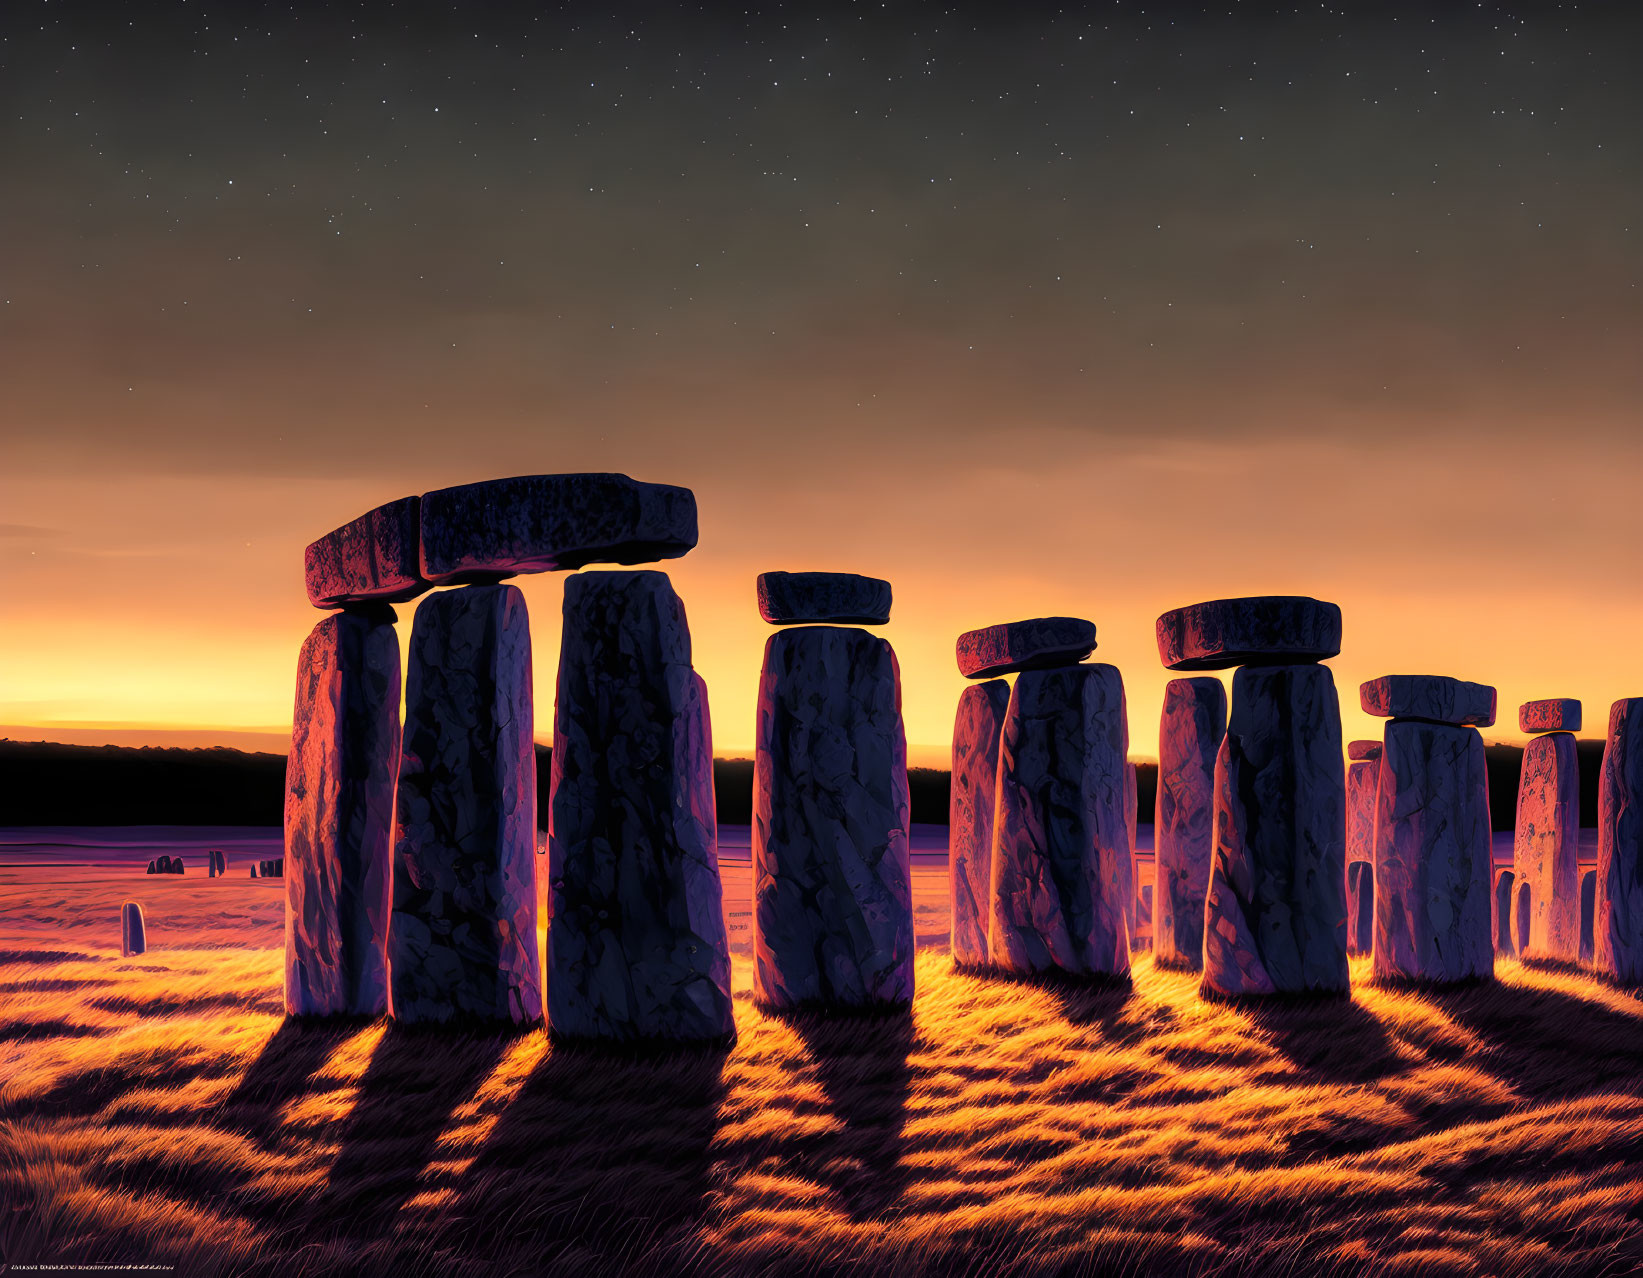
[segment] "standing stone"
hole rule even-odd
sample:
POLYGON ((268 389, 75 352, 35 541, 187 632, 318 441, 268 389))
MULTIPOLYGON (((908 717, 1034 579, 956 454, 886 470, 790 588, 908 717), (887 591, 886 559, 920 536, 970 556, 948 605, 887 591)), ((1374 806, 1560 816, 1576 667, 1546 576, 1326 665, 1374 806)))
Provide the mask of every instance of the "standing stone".
POLYGON ((950 843, 951 950, 954 962, 968 967, 987 964, 992 841, 1000 737, 1011 690, 1007 680, 997 679, 967 686, 960 696, 952 741, 949 821, 950 843))
POLYGON ((254 879, 259 878, 260 863, 250 867, 249 876, 254 879))
POLYGON ((293 1016, 381 1016, 387 1009, 386 936, 390 906, 394 795, 399 763, 400 654, 393 622, 343 612, 321 619, 305 641, 299 659, 291 746, 286 769, 284 836, 293 871, 286 880, 285 1009, 293 1016))
POLYGON ((1214 844, 1215 761, 1226 729, 1227 707, 1225 687, 1217 677, 1202 676, 1172 680, 1166 685, 1159 736, 1159 767, 1155 812, 1155 917, 1153 935, 1155 962, 1197 972, 1203 965, 1204 908, 1214 844))
POLYGON ((1349 988, 1346 936, 1345 865, 1345 787, 1338 699, 1331 671, 1322 665, 1244 666, 1234 676, 1229 726, 1216 765, 1215 848, 1206 906, 1203 990, 1219 996, 1284 993, 1345 993, 1349 988))
POLYGON ((412 634, 397 802, 389 945, 390 1009, 404 1023, 443 1023, 458 1020, 529 1023, 542 1017, 535 875, 536 791, 529 626, 523 595, 513 586, 476 586, 427 596, 417 608, 412 634))
POLYGON ((1483 742, 1475 728, 1398 719, 1387 724, 1379 770, 1374 850, 1374 922, 1373 971, 1377 980, 1446 983, 1492 977, 1493 959, 1490 829, 1483 742))
POLYGON ((146 934, 143 914, 140 904, 135 902, 125 902, 122 906, 122 957, 129 957, 146 953, 146 934))
POLYGON ((1578 799, 1578 771, 1575 738, 1570 732, 1556 732, 1530 739, 1523 755, 1514 840, 1514 868, 1520 911, 1528 911, 1529 931, 1515 939, 1523 957, 1575 961, 1579 954, 1578 799))
POLYGON ((1140 920, 1139 876, 1136 859, 1138 824, 1138 771, 1134 762, 1125 761, 1124 814, 1127 845, 1131 868, 1131 891, 1126 903, 1126 916, 1128 932, 1133 946, 1140 920))
POLYGON ((1347 770, 1347 861, 1349 865, 1355 862, 1372 860, 1375 829, 1376 788, 1378 783, 1380 765, 1378 756, 1375 760, 1362 760, 1349 763, 1347 770))
POLYGON ((148 864, 147 873, 151 875, 157 873, 157 859, 151 859, 148 864))
POLYGON ((1028 974, 1054 971, 1079 975, 1127 978, 1131 964, 1127 913, 1135 892, 1125 824, 1125 768, 1128 745, 1125 697, 1121 673, 1112 665, 1090 664, 1024 672, 1014 684, 1001 735, 991 888, 990 954, 993 964, 1009 972, 1028 974))
POLYGON ((1580 948, 1579 961, 1584 964, 1592 962, 1594 955, 1596 872, 1588 869, 1581 874, 1581 897, 1580 948))
POLYGON ((1598 846, 1594 909, 1594 967, 1628 985, 1643 982, 1643 698, 1617 700, 1611 708, 1600 779, 1598 809, 1598 846))
POLYGON ((911 1002, 914 986, 914 942, 908 837, 909 799, 898 663, 888 642, 861 629, 821 626, 779 631, 766 644, 758 698, 753 822, 755 999, 777 1009, 809 1004, 857 1007, 911 1002))
POLYGON ((1499 874, 1493 893, 1493 930, 1495 950, 1498 957, 1513 957, 1516 953, 1513 934, 1511 914, 1514 896, 1513 892, 1514 874, 1508 868, 1499 874))
POLYGON ((681 1042, 724 1041, 734 1037, 730 963, 718 862, 709 708, 705 685, 694 670, 685 608, 662 571, 580 573, 565 580, 562 641, 554 720, 549 847, 551 907, 546 972, 549 1029, 556 1039, 681 1042))
POLYGON ((1373 863, 1365 860, 1348 861, 1347 870, 1347 906, 1348 952, 1352 955, 1371 954, 1374 944, 1375 878, 1373 863))

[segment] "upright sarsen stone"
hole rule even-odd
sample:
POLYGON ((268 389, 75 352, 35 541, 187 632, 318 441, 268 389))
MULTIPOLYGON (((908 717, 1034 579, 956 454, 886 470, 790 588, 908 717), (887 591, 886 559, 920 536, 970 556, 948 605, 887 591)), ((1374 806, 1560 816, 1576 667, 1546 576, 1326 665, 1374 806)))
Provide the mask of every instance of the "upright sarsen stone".
POLYGON ((729 957, 718 864, 710 721, 705 685, 693 669, 685 608, 662 571, 580 573, 565 580, 563 635, 555 704, 549 864, 552 903, 546 967, 548 1026, 555 1038, 669 1042, 724 1041, 734 1036, 729 957))
POLYGON ((463 1020, 529 1024, 542 1016, 535 877, 536 798, 530 638, 524 598, 514 586, 473 586, 428 596, 417 608, 412 634, 398 794, 389 954, 392 1016, 406 1023, 442 1023, 463 1020))
POLYGON ((819 626, 776 632, 766 644, 758 699, 753 822, 755 999, 768 1007, 790 1008, 808 1004, 854 1007, 910 1003, 914 985, 914 943, 908 839, 909 801, 898 664, 887 641, 855 628, 819 626))
POLYGON ((286 860, 285 1005, 287 1015, 379 1016, 387 1010, 386 938, 389 912, 395 788, 399 766, 400 652, 392 620, 379 621, 345 612, 325 617, 310 633, 299 656, 291 749, 287 759, 284 828, 286 860))
POLYGON ((1229 725, 1216 765, 1215 847, 1206 910, 1203 989, 1211 995, 1344 992, 1348 990, 1345 886, 1345 792, 1339 705, 1331 671, 1322 665, 1243 667, 1234 676, 1229 725))
POLYGON ((1617 700, 1611 707, 1601 773, 1598 804, 1598 847, 1594 908, 1594 967, 1628 985, 1643 982, 1643 698, 1617 700))
POLYGON ((1509 868, 1500 872, 1496 881, 1493 894, 1493 914, 1492 927, 1495 951, 1498 957, 1514 957, 1516 952, 1513 936, 1512 916, 1514 874, 1509 868))
POLYGON ((1523 754, 1514 841, 1514 867, 1519 917, 1528 919, 1528 931, 1515 936, 1520 956, 1575 961, 1579 952, 1579 907, 1578 842, 1579 789, 1575 737, 1569 732, 1556 732, 1530 739, 1523 754))
POLYGON ((1380 766, 1378 759, 1350 762, 1347 768, 1347 833, 1346 854, 1348 863, 1373 860, 1376 795, 1380 766))
POLYGON ((1373 971, 1377 980, 1448 983, 1490 977, 1493 971, 1490 829, 1483 741, 1474 728, 1395 719, 1386 726, 1379 776, 1374 848, 1374 924, 1373 971))
POLYGON ((1125 821, 1125 769, 1128 744, 1124 688, 1118 668, 1104 663, 1023 672, 1014 684, 1001 735, 991 888, 990 956, 994 966, 1021 974, 1055 971, 1079 975, 1127 976, 1130 966, 1128 904, 1135 894, 1125 821))
POLYGON ((1202 968, 1204 908, 1214 841, 1214 763, 1226 730, 1227 708, 1225 686, 1215 677, 1202 676, 1172 680, 1166 685, 1159 736, 1159 766, 1154 825, 1155 869, 1153 945, 1156 963, 1193 970, 1202 968))
POLYGON ((1348 952, 1352 955, 1366 955, 1371 953, 1374 945, 1374 871, 1372 863, 1366 860, 1348 861, 1346 879, 1347 897, 1348 952))
POLYGON ((122 906, 122 957, 130 957, 144 954, 146 950, 146 934, 141 905, 135 902, 125 902, 122 906))
POLYGON ((962 965, 982 965, 988 962, 988 936, 993 824, 1000 736, 1011 692, 1007 680, 997 679, 967 686, 960 696, 952 741, 949 822, 949 873, 951 905, 951 948, 954 961, 962 965))

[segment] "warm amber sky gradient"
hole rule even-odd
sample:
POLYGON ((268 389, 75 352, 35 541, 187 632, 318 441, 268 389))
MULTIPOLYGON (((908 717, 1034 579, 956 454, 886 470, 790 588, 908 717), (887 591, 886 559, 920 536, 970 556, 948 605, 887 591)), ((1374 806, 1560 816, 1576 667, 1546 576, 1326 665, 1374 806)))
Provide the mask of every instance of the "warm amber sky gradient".
MULTIPOLYGON (((688 605, 721 754, 749 749, 763 626, 752 580, 764 568, 853 570, 889 577, 914 759, 942 758, 958 690, 952 640, 966 627, 1048 612, 1090 616, 1129 689, 1134 754, 1152 754, 1163 684, 1151 626, 1165 607, 1238 593, 1310 593, 1342 604, 1347 643, 1335 667, 1348 737, 1379 732, 1357 709, 1358 681, 1389 672, 1440 672, 1498 685, 1506 740, 1524 698, 1577 695, 1597 736, 1611 699, 1643 693, 1643 253, 1643 19, 1635 12, 1515 20, 1493 10, 1431 23, 1383 17, 1120 19, 699 18, 672 27, 550 18, 370 25, 306 12, 258 26, 196 6, 161 7, 138 29, 41 8, 0 42, 0 696, 0 735, 245 744, 288 728, 295 653, 314 617, 300 586, 303 544, 372 504, 433 487, 513 473, 599 468, 693 486, 701 503, 701 547, 668 567, 688 605)), ((561 585, 522 579, 535 622, 539 737, 549 733, 561 585)))

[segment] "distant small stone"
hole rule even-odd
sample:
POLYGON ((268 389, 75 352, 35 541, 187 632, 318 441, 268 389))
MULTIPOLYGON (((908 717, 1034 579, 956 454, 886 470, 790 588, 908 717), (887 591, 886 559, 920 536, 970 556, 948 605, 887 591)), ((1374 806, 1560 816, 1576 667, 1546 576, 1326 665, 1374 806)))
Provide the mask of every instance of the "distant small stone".
POLYGON ((1076 665, 1096 649, 1096 626, 1090 621, 1068 617, 1042 617, 995 625, 966 632, 959 637, 956 647, 958 668, 964 677, 978 680, 996 677, 1007 673, 1076 665))
POLYGON ((315 607, 328 608, 356 602, 379 601, 385 603, 408 600, 428 589, 429 584, 419 573, 419 497, 411 496, 380 506, 311 543, 305 551, 305 574, 308 597, 315 607))
POLYGON ((843 572, 797 572, 771 571, 758 575, 756 586, 759 611, 764 620, 775 625, 810 623, 850 624, 886 624, 889 620, 892 598, 891 583, 882 579, 843 572))
POLYGON ((1365 713, 1380 717, 1417 720, 1454 726, 1488 727, 1495 722, 1496 692, 1493 687, 1438 675, 1389 675, 1367 681, 1360 685, 1360 704, 1365 713))
POLYGON ((1579 732, 1582 726, 1582 703, 1576 699, 1547 699, 1527 702, 1519 708, 1519 730, 1526 733, 1561 731, 1579 732))
POLYGON ((696 545, 698 536, 696 498, 688 488, 636 481, 616 472, 515 476, 424 493, 421 510, 421 573, 436 584, 496 581, 516 574, 575 569, 594 563, 636 564, 682 556, 696 545))
POLYGON ((1348 759, 1352 761, 1371 761, 1378 760, 1382 753, 1382 743, 1378 740, 1355 740, 1349 743, 1347 750, 1348 759))
POLYGON ((1162 665, 1175 670, 1207 670, 1249 665, 1290 665, 1321 661, 1340 653, 1342 624, 1339 606, 1303 596, 1263 596, 1205 601, 1161 614, 1156 623, 1156 637, 1162 665))
POLYGON ((157 861, 152 858, 148 864, 146 873, 150 875, 157 873, 157 861))

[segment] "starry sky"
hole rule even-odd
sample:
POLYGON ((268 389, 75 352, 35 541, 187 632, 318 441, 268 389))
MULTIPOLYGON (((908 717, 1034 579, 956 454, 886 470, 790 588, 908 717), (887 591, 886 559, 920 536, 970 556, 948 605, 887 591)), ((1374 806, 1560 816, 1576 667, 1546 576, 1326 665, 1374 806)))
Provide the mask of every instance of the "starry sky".
MULTIPOLYGON (((721 754, 748 748, 762 641, 752 580, 764 568, 859 570, 892 579, 909 738, 923 762, 943 757, 958 689, 952 639, 968 627, 1047 612, 1090 616, 1129 687, 1134 753, 1152 753, 1164 680, 1151 633, 1158 612, 1198 598, 1307 592, 1342 604, 1347 644, 1335 666, 1349 736, 1378 732, 1356 709, 1358 681, 1389 672, 1440 672, 1497 684, 1506 710, 1531 697, 1581 695, 1595 736, 1614 697, 1643 694, 1643 75, 1643 6, 1615 5, 1305 8, 788 6, 639 9, 378 6, 15 3, 0 20, 0 736, 274 744, 288 728, 296 650, 315 617, 301 593, 302 545, 369 506, 415 491, 506 474, 597 468, 693 486, 701 503, 701 547, 669 568, 690 612, 721 754)), ((539 736, 549 725, 561 585, 525 579, 536 641, 539 736)))

